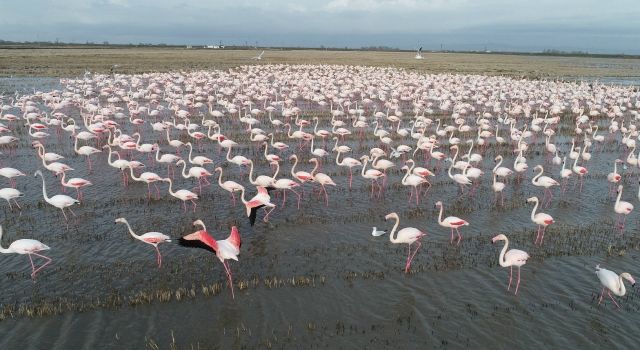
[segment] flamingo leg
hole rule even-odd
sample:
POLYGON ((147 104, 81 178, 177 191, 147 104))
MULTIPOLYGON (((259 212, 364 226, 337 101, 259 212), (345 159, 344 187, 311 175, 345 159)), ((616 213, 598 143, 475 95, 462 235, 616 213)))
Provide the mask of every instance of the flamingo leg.
MULTIPOLYGON (((408 272, 411 266, 411 264, 414 258, 418 251, 421 247, 421 243, 418 239, 416 242, 418 246, 417 247, 414 251, 410 258, 408 256, 408 260, 407 265, 405 269, 405 273, 409 273, 408 272)), ((409 252, 411 249, 411 245, 409 245, 409 252)))
POLYGON ((599 300, 598 305, 600 305, 603 299, 604 294, 605 290, 605 287, 603 287, 599 296, 599 300))
POLYGON ((190 200, 193 205, 193 211, 195 214, 197 204, 196 204, 194 200, 190 200))
POLYGON ((508 290, 509 292, 510 288, 512 282, 513 266, 511 266, 510 269, 510 274, 509 279, 508 290))
POLYGON ((157 260, 158 268, 160 268, 162 264, 162 256, 157 245, 158 244, 154 245, 153 245, 156 251, 157 255, 157 260))
POLYGON ((518 266, 518 278, 515 291, 515 295, 517 295, 518 290, 520 282, 520 266, 518 266))
POLYGON ((610 289, 609 291, 608 289, 607 293, 610 299, 611 299, 618 309, 620 309, 620 306, 619 305, 613 297, 612 297, 610 289))
POLYGON ((454 229, 455 228, 451 227, 451 233, 450 244, 452 244, 454 235, 454 229))
MULTIPOLYGON (((34 252, 34 253, 29 254, 30 260, 31 258, 31 254, 33 254, 47 260, 44 264, 39 267, 32 272, 32 278, 36 278, 35 277, 38 271, 42 270, 45 267, 51 263, 52 259, 43 255, 41 255, 37 253, 34 252)), ((32 263, 32 268, 33 266, 33 261, 32 263)))
POLYGON ((457 245, 461 243, 460 242, 462 238, 461 233, 460 235, 459 229, 460 228, 456 227, 456 230, 458 237, 457 245))
POLYGON ((228 268, 228 263, 225 261, 223 261, 223 265, 225 269, 226 275, 227 273, 228 280, 232 295, 232 299, 235 299, 234 290, 234 286, 232 276, 232 274, 229 267, 228 268))

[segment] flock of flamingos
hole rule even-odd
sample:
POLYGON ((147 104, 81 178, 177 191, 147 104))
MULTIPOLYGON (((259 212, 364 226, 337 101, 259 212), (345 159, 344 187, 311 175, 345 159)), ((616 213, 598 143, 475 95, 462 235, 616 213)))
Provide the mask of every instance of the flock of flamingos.
MULTIPOLYGON (((424 75, 388 68, 325 66, 254 65, 221 72, 165 73, 114 76, 86 74, 83 78, 61 80, 62 90, 1 97, 0 140, 6 163, 10 163, 16 146, 31 144, 43 167, 34 174, 41 177, 43 201, 60 210, 65 221, 73 206, 83 202, 83 188, 92 185, 92 179, 73 177, 73 169, 64 163, 66 157, 46 150, 49 144, 69 142, 67 138, 53 136, 69 134, 77 156, 85 157, 89 175, 95 161, 104 161, 114 168, 112 176, 122 176, 122 186, 140 186, 129 180, 146 184, 149 201, 161 199, 158 183, 167 182, 169 195, 181 201, 181 211, 197 211, 197 202, 203 191, 211 191, 209 178, 218 173, 217 185, 229 194, 234 205, 238 195, 252 226, 262 208, 264 223, 275 208, 286 206, 287 191, 294 196, 298 210, 303 199, 316 195, 315 205, 329 205, 329 187, 338 186, 351 191, 354 175, 371 182, 370 198, 374 201, 389 189, 389 168, 400 168, 404 173, 400 182, 408 191, 409 202, 419 207, 433 180, 450 179, 450 186, 459 187, 459 196, 472 200, 481 185, 495 192, 494 206, 504 206, 504 190, 526 181, 539 188, 543 196, 526 199, 533 206, 530 219, 538 228, 535 244, 543 245, 546 227, 555 223, 553 216, 538 210, 550 207, 554 190, 564 193, 572 180, 574 188, 582 192, 591 152, 608 145, 625 153, 618 159, 611 159, 612 171, 607 177, 611 196, 617 196, 612 211, 619 216, 615 227, 622 235, 626 219, 635 206, 622 200, 624 180, 617 167, 638 168, 639 164, 635 151, 639 132, 634 124, 640 116, 640 94, 632 88, 594 84, 520 80, 501 77, 450 75, 424 75), (76 190, 76 198, 62 194, 49 196, 46 181, 56 176, 64 187, 76 190), (332 161, 348 175, 336 182, 321 170, 332 161), (373 140, 374 146, 367 154, 351 157, 354 148, 365 140, 373 140), (493 147, 506 151, 494 158, 495 166, 486 166, 485 151, 493 147), (254 176, 254 163, 270 164, 273 174, 254 176), (249 175, 247 181, 223 181, 223 171, 249 175), (546 155, 546 164, 529 164, 525 156, 536 152, 546 155), (174 190, 180 177, 198 182, 194 188, 174 190), (561 131, 572 140, 570 148, 554 144, 561 131), (203 143, 217 143, 218 154, 201 152, 203 143), (240 155, 240 150, 260 150, 257 160, 240 155), (247 136, 235 141, 224 135, 233 129, 247 136), (28 137, 16 138, 17 128, 28 128, 28 137), (314 166, 310 171, 301 170, 306 161, 314 166), (155 164, 162 174, 145 170, 155 164), (552 175, 543 168, 562 168, 552 175), (525 176, 533 169, 536 174, 530 181, 525 176), (290 172, 279 171, 291 163, 290 172), (311 185, 311 194, 304 192, 311 185)), ((178 239, 183 246, 198 246, 214 251, 224 268, 233 297, 233 282, 228 260, 237 260, 241 250, 241 235, 235 225, 226 239, 215 240, 201 220, 194 221, 199 230, 178 239)), ((400 227, 400 216, 391 212, 384 218, 395 221, 389 235, 391 243, 408 245, 405 269, 407 273, 427 234, 422 228, 400 227)), ((53 260, 41 253, 51 248, 37 240, 18 239, 0 252, 29 255, 33 277, 53 260), (34 256, 46 261, 37 267, 34 256)), ((510 249, 506 234, 497 234, 491 242, 505 241, 498 259, 501 266, 510 268, 508 291, 512 286, 513 266, 519 269, 514 291, 519 292, 520 270, 530 257, 526 251, 510 249)), ((619 307, 612 294, 625 296, 624 279, 636 283, 628 272, 620 275, 596 265, 595 271, 602 285, 599 301, 606 295, 619 307)), ((0 190, 12 211, 23 195, 15 186, 25 174, 17 162, 1 168, 0 173, 11 185, 0 190)), ((159 232, 135 233, 126 218, 113 218, 136 239, 155 247, 158 269, 163 264, 159 244, 171 241, 171 237, 159 232)), ((437 200, 438 224, 450 230, 450 245, 461 244, 461 229, 471 223, 455 216, 444 217, 445 204, 437 200)), ((387 233, 373 228, 374 237, 387 233)))

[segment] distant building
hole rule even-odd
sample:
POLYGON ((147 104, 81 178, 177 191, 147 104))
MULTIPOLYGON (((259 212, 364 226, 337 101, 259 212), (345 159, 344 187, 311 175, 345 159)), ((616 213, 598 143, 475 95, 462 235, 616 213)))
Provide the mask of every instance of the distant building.
POLYGON ((192 49, 192 45, 186 45, 187 50, 188 49, 192 49))

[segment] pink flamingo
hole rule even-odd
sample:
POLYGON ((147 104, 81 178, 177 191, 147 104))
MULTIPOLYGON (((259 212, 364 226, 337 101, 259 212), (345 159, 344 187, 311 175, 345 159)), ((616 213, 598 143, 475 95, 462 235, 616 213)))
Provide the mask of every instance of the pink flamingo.
POLYGON ((350 157, 346 157, 341 161, 339 161, 340 156, 342 152, 338 151, 338 153, 336 157, 336 164, 339 166, 345 166, 349 168, 349 188, 351 191, 352 185, 353 171, 353 167, 360 166, 362 166, 362 162, 356 159, 350 157))
POLYGON ((238 230, 236 226, 232 227, 230 235, 226 239, 216 241, 206 230, 204 223, 200 219, 193 222, 194 227, 200 225, 202 229, 182 237, 179 241, 180 245, 191 247, 195 245, 190 242, 197 241, 204 243, 204 247, 198 245, 197 247, 204 248, 208 250, 213 250, 225 269, 232 295, 232 298, 235 299, 234 292, 234 288, 231 270, 226 260, 233 260, 238 261, 238 256, 240 252, 241 242, 241 238, 238 230))
POLYGON ((34 279, 38 271, 39 271, 49 264, 51 263, 52 259, 38 253, 45 250, 49 250, 50 248, 44 244, 37 240, 29 239, 19 239, 11 243, 8 248, 2 248, 1 241, 3 233, 2 227, 0 224, 0 253, 14 253, 23 255, 26 254, 28 255, 31 263, 32 269, 31 277, 34 279), (39 256, 47 261, 42 265, 36 269, 32 259, 32 255, 39 256))
POLYGON ((79 201, 83 200, 83 194, 80 189, 84 187, 92 185, 93 184, 89 181, 81 178, 72 178, 67 182, 65 182, 65 180, 66 172, 63 172, 62 175, 61 180, 61 184, 65 187, 75 188, 77 192, 77 197, 75 198, 79 201))
POLYGON ((325 187, 326 185, 336 186, 335 182, 327 174, 316 172, 318 165, 318 160, 315 158, 313 158, 308 161, 315 163, 315 167, 311 174, 314 182, 318 183, 321 187, 321 193, 323 192, 325 196, 325 203, 328 208, 328 194, 325 187))
POLYGON ((457 244, 459 244, 462 238, 462 237, 459 231, 459 227, 470 225, 468 222, 457 217, 453 216, 446 217, 444 220, 442 219, 443 213, 443 205, 442 201, 435 202, 435 206, 440 208, 438 220, 439 225, 445 227, 449 227, 451 230, 451 236, 450 243, 454 242, 453 241, 454 233, 454 228, 458 237, 457 244))
POLYGON ((263 220, 264 222, 268 222, 268 217, 275 207, 275 204, 270 202, 270 196, 266 188, 261 186, 257 186, 258 194, 254 196, 251 200, 247 201, 245 198, 245 191, 244 186, 241 190, 241 200, 245 206, 247 215, 249 218, 251 226, 255 225, 255 221, 257 213, 257 209, 264 207, 265 212, 266 214, 263 220), (268 210, 266 209, 267 207, 272 209, 268 210))
POLYGON ((157 253, 157 260, 158 268, 160 268, 162 263, 162 256, 158 248, 158 244, 166 242, 171 242, 170 237, 164 234, 157 232, 148 232, 142 235, 135 234, 131 227, 125 218, 117 218, 114 223, 123 223, 126 225, 131 236, 145 243, 152 245, 155 249, 157 253))
POLYGON ((391 242, 397 244, 401 243, 408 244, 409 251, 405 267, 405 273, 408 273, 413 259, 417 252, 420 248, 421 244, 420 240, 427 234, 413 227, 408 227, 404 228, 397 232, 397 234, 394 238, 394 234, 399 226, 399 218, 396 212, 389 214, 385 216, 385 220, 395 219, 395 223, 389 236, 391 242), (411 246, 413 243, 417 243, 417 247, 411 255, 411 246))
POLYGON ((602 301, 606 290, 609 297, 619 309, 620 307, 613 297, 611 296, 611 292, 618 296, 624 296, 626 293, 626 289, 624 284, 623 279, 625 279, 631 282, 633 287, 635 285, 635 281, 633 277, 628 273, 623 273, 619 275, 612 271, 602 268, 598 264, 595 271, 600 281, 603 286, 602 291, 600 294, 598 306, 602 301))
POLYGON ((624 229, 626 218, 629 214, 633 211, 634 207, 631 203, 624 201, 620 201, 621 198, 623 187, 622 185, 619 185, 617 191, 617 198, 614 206, 614 210, 617 214, 617 218, 616 222, 615 227, 620 229, 621 234, 624 229))
POLYGON ((509 243, 508 238, 504 234, 500 234, 493 237, 492 242, 493 244, 497 241, 505 241, 504 246, 500 253, 499 258, 499 262, 500 266, 505 267, 510 267, 510 273, 508 289, 509 291, 511 286, 513 271, 513 266, 518 266, 518 278, 516 286, 515 293, 513 293, 517 295, 518 290, 520 282, 520 268, 528 261, 529 255, 525 252, 521 250, 513 249, 507 251, 509 243))
POLYGON ((538 225, 538 230, 536 239, 535 244, 538 244, 538 240, 540 241, 540 245, 542 245, 545 231, 547 226, 554 223, 554 219, 549 215, 545 213, 536 213, 537 208, 539 203, 538 198, 534 196, 535 197, 528 198, 527 201, 528 203, 535 202, 535 204, 531 214, 531 220, 538 225))

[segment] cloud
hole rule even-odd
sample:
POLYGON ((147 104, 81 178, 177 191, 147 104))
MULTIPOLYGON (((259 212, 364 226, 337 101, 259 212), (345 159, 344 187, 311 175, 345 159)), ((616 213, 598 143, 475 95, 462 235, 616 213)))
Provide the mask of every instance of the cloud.
POLYGON ((261 45, 301 46, 346 46, 355 47, 377 45, 405 48, 413 48, 417 45, 437 50, 442 42, 450 49, 463 49, 492 44, 497 46, 536 49, 542 47, 567 48, 582 47, 608 51, 639 52, 640 48, 635 43, 640 42, 640 9, 635 0, 618 0, 613 7, 611 3, 597 0, 541 0, 529 1, 507 0, 332 0, 325 2, 310 0, 232 0, 193 0, 178 2, 170 0, 69 0, 54 2, 47 0, 7 1, 2 7, 0 39, 24 41, 32 40, 91 41, 107 41, 115 43, 142 42, 180 44, 193 44, 223 41, 228 44, 257 43, 261 45))

